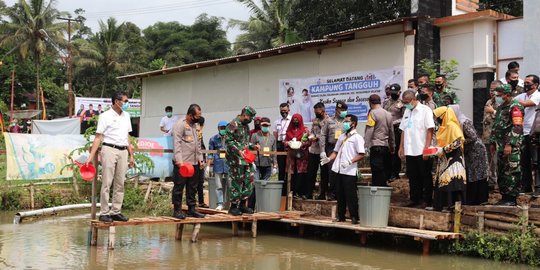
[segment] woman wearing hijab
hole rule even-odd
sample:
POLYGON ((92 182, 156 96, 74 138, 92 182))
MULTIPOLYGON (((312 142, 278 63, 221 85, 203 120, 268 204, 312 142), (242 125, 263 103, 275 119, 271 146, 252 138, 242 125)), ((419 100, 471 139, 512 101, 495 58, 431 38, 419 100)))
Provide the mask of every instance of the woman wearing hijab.
POLYGON ((485 145, 478 136, 471 120, 461 113, 459 105, 449 105, 454 111, 462 127, 465 139, 464 146, 464 154, 465 166, 467 174, 467 186, 466 203, 469 205, 479 205, 488 201, 489 196, 488 173, 488 164, 487 151, 485 145))
POLYGON ((446 106, 442 106, 434 110, 434 114, 440 125, 436 135, 438 149, 437 156, 438 159, 435 177, 434 209, 438 211, 452 207, 456 201, 465 201, 466 179, 466 171, 464 166, 463 149, 464 136, 457 118, 452 108, 446 106))
POLYGON ((306 183, 307 177, 308 158, 309 156, 308 149, 311 144, 311 140, 308 140, 309 130, 304 125, 303 119, 301 115, 297 113, 292 116, 291 124, 288 126, 285 139, 285 145, 288 152, 286 164, 286 172, 292 176, 291 185, 292 190, 295 197, 305 198, 309 195, 307 189, 309 188, 306 183), (288 144, 293 141, 301 142, 301 145, 299 149, 292 149, 288 144))

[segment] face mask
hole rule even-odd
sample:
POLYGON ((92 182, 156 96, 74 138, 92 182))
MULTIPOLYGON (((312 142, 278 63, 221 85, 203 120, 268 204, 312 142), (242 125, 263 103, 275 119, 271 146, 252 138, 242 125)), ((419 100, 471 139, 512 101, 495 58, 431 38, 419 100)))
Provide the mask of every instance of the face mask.
POLYGON ((242 124, 246 125, 250 124, 252 120, 250 119, 246 119, 242 121, 242 124))
POLYGON ((503 97, 497 96, 496 95, 495 100, 497 105, 500 105, 504 103, 504 101, 503 97))
POLYGON ((351 123, 349 122, 344 122, 343 124, 343 128, 345 131, 349 131, 351 128, 351 123))
POLYGON ((166 116, 169 118, 173 117, 172 116, 172 112, 166 112, 166 116))
POLYGON ((393 100, 397 100, 399 98, 399 94, 395 94, 393 93, 392 92, 391 97, 393 100))
POLYGON ((404 107, 410 110, 413 110, 414 106, 410 103, 406 104, 404 104, 404 107))
POLYGON ((129 103, 127 102, 125 102, 121 107, 122 110, 125 111, 129 108, 129 103))
POLYGON ((316 114, 316 116, 317 118, 322 119, 324 115, 322 114, 316 114))
POLYGON ((292 125, 293 123, 293 127, 298 127, 299 125, 299 123, 297 122, 293 122, 292 125))
POLYGON ((419 96, 420 99, 424 101, 428 99, 429 97, 429 95, 428 94, 420 93, 419 96))
POLYGON ((286 118, 288 116, 288 112, 280 112, 280 115, 283 117, 281 118, 286 118))
POLYGON ((222 136, 224 136, 226 132, 226 130, 219 130, 219 134, 222 136))
POLYGON ((529 85, 524 85, 524 89, 527 93, 528 92, 532 89, 532 85, 528 84, 529 85))
POLYGON ((347 114, 347 111, 341 111, 339 115, 341 119, 342 118, 345 118, 347 114))
POLYGON ((443 84, 435 84, 435 86, 437 89, 438 90, 442 90, 443 88, 443 84))
POLYGON ((518 80, 513 80, 509 81, 509 84, 513 87, 511 88, 515 88, 518 84, 518 80))
POLYGON ((260 124, 256 124, 255 126, 254 124, 254 128, 260 130, 261 129, 261 125, 260 124))
POLYGON ((194 118, 196 117, 192 116, 192 122, 195 123, 199 123, 200 118, 199 120, 199 118, 194 118))
POLYGON ((267 133, 269 132, 269 127, 263 126, 265 127, 261 127, 262 132, 267 133))

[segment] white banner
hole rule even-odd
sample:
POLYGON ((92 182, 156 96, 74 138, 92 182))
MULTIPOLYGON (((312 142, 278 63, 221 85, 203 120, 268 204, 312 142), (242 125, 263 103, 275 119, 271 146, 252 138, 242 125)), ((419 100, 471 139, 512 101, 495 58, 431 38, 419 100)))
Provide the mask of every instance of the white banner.
MULTIPOLYGON (((107 111, 112 106, 111 98, 97 98, 79 97, 75 97, 75 110, 74 112, 75 116, 79 115, 81 110, 81 105, 84 105, 84 110, 88 110, 89 105, 93 105, 93 111, 97 111, 100 104, 103 111, 107 111)), ((129 99, 129 107, 127 110, 131 117, 140 117, 141 101, 140 99, 129 99)))
POLYGON ((288 103, 290 108, 290 115, 297 113, 301 114, 305 122, 311 122, 315 117, 313 107, 316 103, 321 102, 325 104, 326 112, 330 115, 335 114, 335 105, 337 101, 344 101, 348 106, 348 113, 358 116, 358 120, 363 122, 367 120, 367 114, 369 110, 368 97, 373 94, 379 94, 383 100, 386 96, 384 89, 385 85, 397 83, 402 86, 402 90, 405 89, 403 85, 403 66, 381 70, 369 71, 357 71, 344 74, 306 78, 288 79, 283 79, 279 81, 279 103, 288 103))

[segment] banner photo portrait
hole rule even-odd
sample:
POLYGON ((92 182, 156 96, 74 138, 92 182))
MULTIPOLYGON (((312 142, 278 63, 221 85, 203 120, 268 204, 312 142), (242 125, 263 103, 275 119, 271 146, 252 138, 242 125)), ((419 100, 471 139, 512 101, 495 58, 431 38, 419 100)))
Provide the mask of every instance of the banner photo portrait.
POLYGON ((373 94, 378 94, 383 101, 386 96, 385 91, 385 86, 395 83, 402 85, 404 81, 403 74, 403 66, 381 70, 365 71, 356 71, 344 74, 306 78, 301 78, 283 79, 279 81, 279 103, 288 103, 290 110, 289 115, 297 113, 301 114, 305 122, 311 122, 315 117, 313 107, 316 103, 321 102, 325 104, 326 112, 330 115, 335 115, 335 105, 337 101, 344 101, 348 106, 348 113, 356 115, 359 121, 366 122, 369 109, 368 97, 373 94))
MULTIPOLYGON (((142 171, 141 174, 142 175, 153 178, 163 178, 172 176, 173 167, 172 162, 173 157, 173 153, 155 152, 151 152, 149 153, 144 153, 151 158, 154 163, 154 170, 149 172, 142 171)), ((138 149, 173 149, 173 143, 172 136, 163 136, 159 137, 139 138, 138 141, 138 149)))
MULTIPOLYGON (((75 97, 74 115, 77 116, 81 113, 81 105, 84 105, 84 110, 88 110, 90 103, 93 107, 93 110, 97 111, 100 104, 103 111, 107 111, 112 105, 111 98, 102 98, 80 97, 75 97)), ((129 113, 132 118, 136 117, 140 117, 141 105, 141 99, 129 99, 129 106, 126 111, 129 113)))
MULTIPOLYGON (((81 135, 56 135, 5 133, 5 138, 7 165, 6 180, 46 180, 73 177, 73 171, 67 169, 60 174, 61 169, 70 162, 67 157, 72 150, 84 146, 86 142, 85 138, 81 135)), ((75 160, 79 156, 74 156, 75 160)))

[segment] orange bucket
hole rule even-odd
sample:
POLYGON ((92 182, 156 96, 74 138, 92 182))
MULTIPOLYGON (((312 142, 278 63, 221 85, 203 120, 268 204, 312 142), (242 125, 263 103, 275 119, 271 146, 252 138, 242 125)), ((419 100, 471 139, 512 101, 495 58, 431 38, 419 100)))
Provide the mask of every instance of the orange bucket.
POLYGON ((79 172, 82 178, 87 181, 90 181, 95 177, 96 173, 96 168, 90 163, 86 164, 79 164, 79 168, 80 168, 79 172))
POLYGON ((244 160, 248 163, 253 163, 256 159, 256 155, 254 154, 246 148, 246 150, 245 148, 243 153, 244 157, 244 160))
POLYGON ((183 177, 187 177, 185 178, 192 177, 194 174, 194 168, 192 164, 190 163, 184 163, 184 164, 180 166, 180 175, 183 177))

